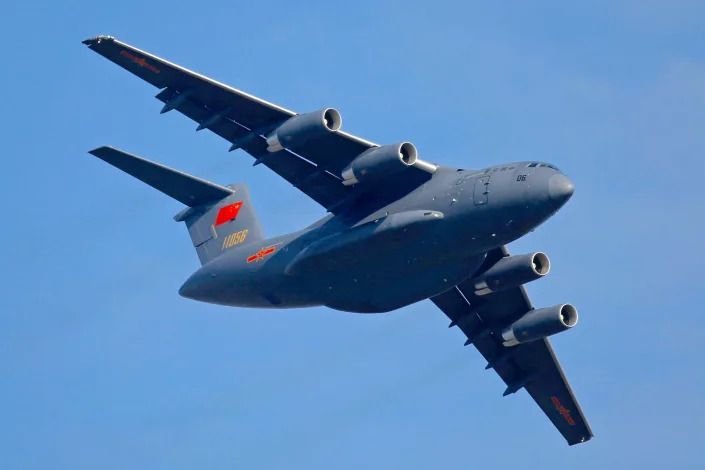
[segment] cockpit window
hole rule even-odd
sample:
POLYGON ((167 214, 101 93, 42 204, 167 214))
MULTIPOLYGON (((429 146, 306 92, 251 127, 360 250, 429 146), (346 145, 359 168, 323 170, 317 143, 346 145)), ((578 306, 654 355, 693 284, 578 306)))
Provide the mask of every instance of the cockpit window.
POLYGON ((526 165, 530 168, 541 167, 547 167, 553 169, 557 171, 561 171, 558 168, 550 164, 546 163, 534 162, 532 162, 526 165))

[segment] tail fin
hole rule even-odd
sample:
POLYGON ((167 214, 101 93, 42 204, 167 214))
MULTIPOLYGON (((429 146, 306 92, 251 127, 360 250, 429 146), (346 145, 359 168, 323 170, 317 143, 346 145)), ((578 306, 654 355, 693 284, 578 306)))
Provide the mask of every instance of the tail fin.
POLYGON ((249 189, 245 183, 228 185, 227 189, 232 191, 230 195, 213 203, 209 203, 185 209, 174 217, 177 222, 184 221, 189 231, 192 241, 202 265, 207 263, 221 254, 231 247, 242 244, 264 240, 264 235, 250 200, 249 189))
POLYGON ((245 184, 235 184, 224 187, 142 158, 110 147, 101 147, 88 152, 93 155, 120 169, 167 195, 189 206, 174 217, 177 222, 185 222, 202 266, 235 245, 259 241, 265 238, 250 200, 249 190, 245 184))

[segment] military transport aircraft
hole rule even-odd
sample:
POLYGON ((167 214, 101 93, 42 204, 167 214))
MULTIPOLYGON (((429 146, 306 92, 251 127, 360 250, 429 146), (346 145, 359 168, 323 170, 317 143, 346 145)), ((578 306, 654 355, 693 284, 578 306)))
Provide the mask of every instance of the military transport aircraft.
POLYGON ((386 312, 429 298, 467 337, 466 346, 472 343, 506 384, 505 396, 525 389, 571 446, 589 440, 593 435, 547 337, 574 327, 578 318, 576 309, 568 303, 535 310, 522 284, 544 277, 550 270, 549 258, 541 252, 510 256, 504 245, 523 236, 552 216, 573 195, 573 183, 553 165, 534 161, 507 163, 480 170, 449 168, 422 160, 410 142, 379 145, 341 131, 341 114, 332 108, 299 114, 230 87, 105 35, 83 41, 89 48, 161 90, 155 97, 164 103, 161 113, 176 110, 197 122, 196 131, 208 129, 255 158, 254 164, 268 167, 325 208, 329 215, 300 231, 267 239, 259 225, 246 184, 218 185, 110 147, 97 148, 90 153, 188 206, 173 218, 185 223, 202 266, 182 286, 178 293, 187 298, 228 306, 271 308, 324 306, 343 311, 366 313, 386 312))

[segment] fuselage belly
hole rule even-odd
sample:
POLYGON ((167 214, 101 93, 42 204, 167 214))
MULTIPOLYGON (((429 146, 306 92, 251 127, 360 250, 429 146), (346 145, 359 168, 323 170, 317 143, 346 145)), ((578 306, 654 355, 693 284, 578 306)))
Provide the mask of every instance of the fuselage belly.
POLYGON ((259 242, 234 246, 195 273, 181 288, 180 293, 187 297, 222 305, 269 308, 288 308, 323 305, 339 310, 366 313, 387 312, 441 293, 471 276, 482 262, 487 251, 521 237, 552 215, 564 202, 551 195, 551 177, 562 174, 552 168, 528 168, 529 162, 507 164, 480 171, 471 171, 442 168, 427 182, 403 197, 357 220, 351 220, 349 215, 328 216, 302 231, 259 242))

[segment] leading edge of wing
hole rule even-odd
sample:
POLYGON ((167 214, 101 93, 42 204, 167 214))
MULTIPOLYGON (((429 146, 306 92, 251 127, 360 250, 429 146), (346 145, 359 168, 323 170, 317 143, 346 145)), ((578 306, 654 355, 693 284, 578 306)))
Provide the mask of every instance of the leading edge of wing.
MULTIPOLYGON (((145 51, 118 40, 111 36, 105 35, 100 35, 81 41, 91 49, 112 61, 117 62, 111 57, 110 51, 105 46, 111 44, 131 51, 144 57, 131 59, 137 63, 147 58, 163 66, 170 67, 189 76, 225 90, 245 99, 282 114, 286 117, 292 117, 298 113, 250 94, 198 73, 145 51)), ((158 79, 157 74, 140 74, 128 68, 129 71, 155 86, 159 88, 165 88, 169 85, 158 79)), ((374 147, 379 145, 375 143, 343 131, 339 129, 338 134, 363 145, 374 147)))
MULTIPOLYGON (((129 50, 144 57, 136 59, 138 64, 143 58, 148 58, 158 64, 165 65, 198 79, 231 92, 242 97, 279 112, 293 117, 297 113, 234 88, 203 75, 171 62, 145 51, 118 40, 111 36, 105 35, 101 35, 81 41, 91 49, 112 60, 106 46, 112 44, 129 50)), ((159 88, 163 88, 169 85, 157 80, 158 75, 144 77, 138 74, 142 78, 159 88)), ((149 70, 148 65, 141 65, 149 70)))
MULTIPOLYGON (((523 286, 479 297, 473 294, 472 281, 470 280, 430 299, 452 320, 450 326, 458 326, 468 338, 465 345, 473 344, 487 361, 486 369, 494 369, 507 386, 504 395, 510 395, 524 388, 570 445, 588 441, 593 437, 592 431, 579 405, 571 387, 548 339, 520 344, 512 347, 505 347, 497 334, 506 324, 514 321, 533 307, 523 286)), ((482 272, 508 253, 507 247, 500 247, 489 252, 478 273, 482 272)))
MULTIPOLYGON (((555 402, 551 396, 551 405, 557 409, 566 422, 577 417, 586 431, 585 435, 579 436, 575 439, 569 439, 568 442, 570 446, 591 440, 594 436, 592 429, 579 403, 575 394, 549 339, 545 337, 543 340, 534 342, 536 347, 545 350, 552 360, 557 374, 566 390, 569 401, 572 409, 567 409, 560 404, 555 402), (570 414, 571 410, 574 414, 572 418, 565 415, 566 411, 570 414)), ((527 391, 537 403, 540 403, 542 392, 541 388, 542 384, 538 383, 528 383, 526 386, 527 391)))

